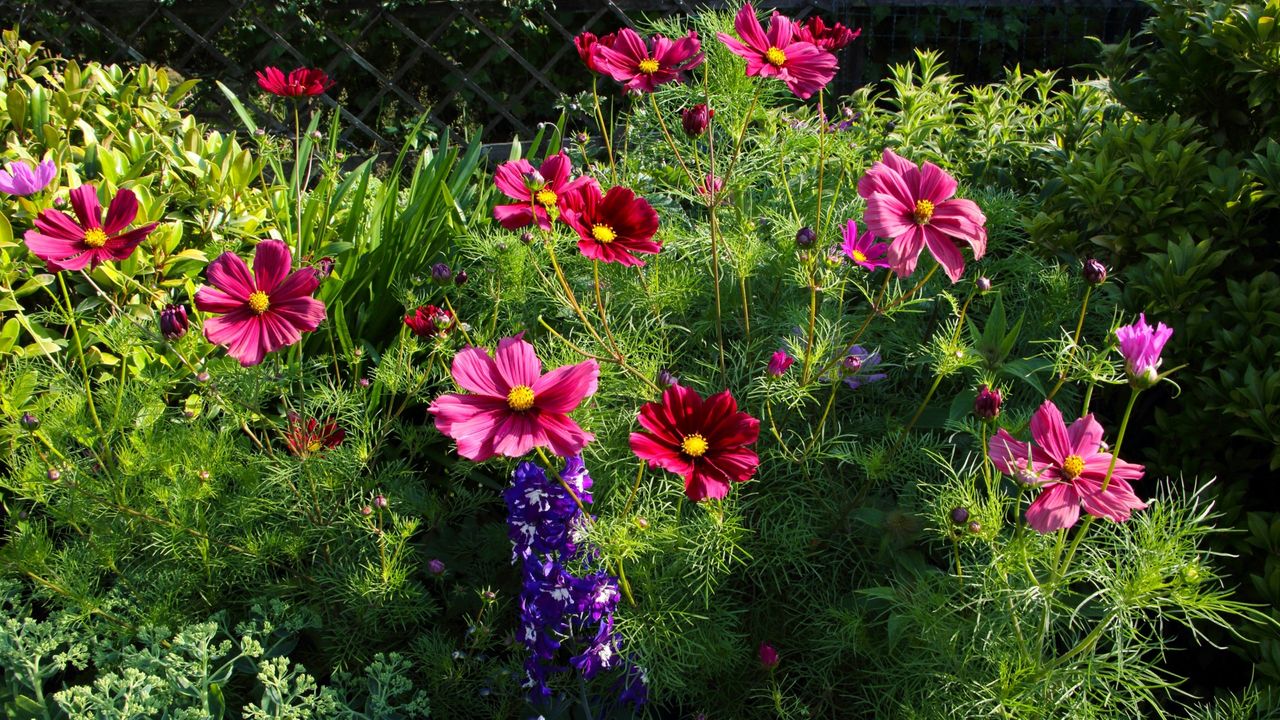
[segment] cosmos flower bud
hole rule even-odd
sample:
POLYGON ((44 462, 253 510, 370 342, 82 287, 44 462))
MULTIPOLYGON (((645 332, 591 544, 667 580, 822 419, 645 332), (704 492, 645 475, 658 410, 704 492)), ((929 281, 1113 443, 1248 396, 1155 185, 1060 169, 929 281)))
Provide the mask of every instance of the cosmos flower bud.
POLYGON ((1105 282, 1107 275, 1107 269, 1098 259, 1090 258, 1084 261, 1082 269, 1082 276, 1087 283, 1094 286, 1098 286, 1105 282))
POLYGON ((659 387, 664 389, 678 384, 680 378, 665 368, 659 371, 657 377, 657 383, 659 387))
POLYGON ((683 129, 689 137, 698 137, 705 133, 715 112, 705 104, 700 103, 683 111, 682 120, 683 129))
POLYGON ((522 173, 522 178, 526 188, 535 191, 539 190, 548 183, 545 178, 536 168, 522 173))
POLYGON ((38 418, 29 412, 24 412, 19 421, 20 426, 27 432, 33 432, 40 427, 40 422, 38 418))
POLYGON ((447 284, 453 280, 453 275, 451 270, 447 264, 443 263, 438 263, 432 266, 432 279, 439 284, 447 284))
POLYGON ((316 273, 319 280, 327 279, 332 273, 335 263, 334 259, 327 256, 320 259, 315 268, 316 273))
POLYGON ((575 139, 581 144, 586 144, 590 142, 591 136, 586 132, 580 132, 576 134, 575 139))
POLYGON ((978 521, 974 520, 969 523, 967 527, 969 533, 974 535, 981 533, 982 529, 981 525, 978 521))
POLYGON ((795 241, 798 248, 808 248, 812 246, 816 240, 816 232, 811 228, 807 227, 803 227, 797 232, 795 241))
POLYGON ((159 322, 161 334, 169 341, 173 341, 179 339, 185 335, 189 327, 189 320, 185 307, 181 305, 170 304, 160 311, 159 322))
POLYGON ((364 505, 360 511, 361 515, 367 517, 371 515, 373 511, 372 507, 368 505, 364 505))
POLYGON ((758 650, 758 654, 761 665, 767 670, 771 671, 779 664, 779 657, 775 648, 767 642, 761 642, 758 650))
POLYGON ((950 511, 949 515, 952 522, 957 525, 964 525, 969 519, 970 513, 966 508, 958 506, 950 511))
POLYGON ((446 569, 445 565, 441 560, 433 558, 428 562, 428 568, 431 573, 436 576, 443 575, 446 569))
POLYGON ((374 498, 373 503, 377 508, 381 509, 385 509, 388 505, 388 501, 386 497, 380 494, 374 498))
POLYGON ((992 287, 992 282, 987 276, 980 276, 976 281, 976 287, 979 293, 985 293, 990 291, 992 287))
POLYGON ((767 373, 774 378, 778 378, 785 374, 789 367, 794 363, 794 359, 784 350, 778 350, 772 356, 768 364, 767 373))
POLYGON ((56 481, 60 479, 61 475, 60 471, 55 468, 49 468, 47 471, 46 476, 49 481, 56 481))
POLYGON ((195 377, 196 381, 201 383, 205 383, 209 382, 210 378, 210 374, 205 371, 200 371, 195 377))
POLYGON ((363 378, 363 377, 359 379, 358 383, 361 388, 367 388, 370 386, 370 382, 369 378, 363 378))
POLYGON ((200 469, 197 474, 200 480, 206 481, 210 478, 211 474, 207 469, 200 469))
POLYGON ((985 421, 993 420, 999 415, 1002 403, 1002 393, 997 389, 992 389, 984 384, 981 388, 974 402, 974 414, 979 418, 985 421))
POLYGON ((465 270, 459 270, 454 276, 454 283, 458 286, 462 286, 466 284, 468 280, 468 275, 465 270))
POLYGON ((529 231, 521 232, 520 239, 522 243, 527 245, 532 243, 534 239, 533 233, 529 231))

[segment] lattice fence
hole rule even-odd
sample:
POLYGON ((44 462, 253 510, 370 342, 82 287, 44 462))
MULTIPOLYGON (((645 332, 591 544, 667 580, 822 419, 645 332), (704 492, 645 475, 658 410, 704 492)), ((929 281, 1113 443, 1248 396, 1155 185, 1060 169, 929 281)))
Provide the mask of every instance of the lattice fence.
MULTIPOLYGON (((253 71, 266 65, 322 67, 340 82, 322 102, 342 113, 345 142, 378 151, 395 147, 408 128, 424 114, 435 127, 478 129, 490 141, 530 135, 538 121, 554 117, 562 97, 590 86, 570 40, 583 29, 603 34, 645 18, 692 12, 702 8, 735 9, 741 0, 591 0, 412 0, 397 5, 296 0, 300 7, 257 0, 0 0, 0 23, 17 25, 61 54, 114 62, 149 62, 166 65, 184 76, 217 79, 237 91, 268 125, 274 122, 253 83, 253 71)), ((1088 60, 1086 34, 1111 40, 1136 29, 1147 11, 1137 0, 764 0, 755 4, 775 7, 801 19, 814 12, 864 29, 863 38, 845 51, 835 89, 846 91, 880 76, 888 63, 909 59, 913 47, 940 48, 954 71, 973 81, 989 80, 1004 66, 1063 67, 1088 60)), ((210 84, 203 87, 198 112, 233 122, 224 99, 210 84)))

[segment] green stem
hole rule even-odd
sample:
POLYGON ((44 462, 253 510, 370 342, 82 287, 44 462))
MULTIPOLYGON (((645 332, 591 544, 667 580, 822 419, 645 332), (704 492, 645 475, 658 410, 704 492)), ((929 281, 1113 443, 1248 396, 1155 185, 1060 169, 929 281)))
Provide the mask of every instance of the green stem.
MULTIPOLYGON (((808 261, 809 308, 805 355, 801 376, 801 385, 808 385, 812 363, 817 309, 817 287, 816 268, 820 252, 815 249, 808 261)), ((819 126, 818 143, 818 154, 815 231, 820 233, 822 229, 822 208, 825 162, 825 139, 823 112, 823 92, 820 88, 818 95, 819 126)))
POLYGON ((63 273, 59 272, 57 276, 66 306, 67 315, 70 324, 80 363, 85 390, 85 397, 92 420, 99 434, 103 434, 103 428, 99 419, 93 399, 93 392, 87 368, 87 363, 84 353, 83 346, 78 328, 78 324, 65 281, 63 273))
POLYGON ((1065 382, 1075 353, 1078 347, 1087 310, 1093 287, 1089 284, 1082 302, 1077 325, 1064 367, 1060 374, 1058 382, 1049 394, 1046 399, 1051 401, 1065 382))
POLYGON ((617 176, 610 129, 606 126, 598 94, 598 77, 593 74, 592 91, 595 113, 603 142, 604 142, 609 161, 610 167, 611 183, 616 184, 617 176))

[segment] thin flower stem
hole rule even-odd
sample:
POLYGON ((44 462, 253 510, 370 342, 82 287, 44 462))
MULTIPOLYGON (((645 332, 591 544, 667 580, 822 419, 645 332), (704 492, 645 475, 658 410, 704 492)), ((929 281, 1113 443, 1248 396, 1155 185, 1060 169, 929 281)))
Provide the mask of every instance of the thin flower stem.
POLYGON ((1095 382, 1090 381, 1087 386, 1082 405, 1081 417, 1088 414, 1091 403, 1092 396, 1095 385, 1095 382))
POLYGON ((602 293, 599 268, 600 264, 599 260, 593 260, 592 264, 594 288, 597 305, 597 311, 601 321, 601 324, 615 356, 621 357, 622 353, 616 339, 613 335, 609 326, 602 293))
POLYGON ((592 94, 596 118, 609 160, 611 181, 614 185, 617 181, 617 175, 610 129, 606 125, 598 93, 598 77, 593 73, 592 86, 592 94))
MULTIPOLYGON (((814 251, 809 258, 807 272, 809 296, 809 305, 806 348, 801 377, 801 385, 808 385, 813 357, 817 308, 817 286, 816 269, 819 252, 814 251)), ((822 232, 822 208, 825 162, 825 132, 821 131, 825 123, 823 116, 823 90, 819 88, 818 95, 819 129, 818 140, 818 156, 815 231, 822 232)))
POLYGON ((935 376, 935 380, 911 419, 899 434, 899 438, 894 447, 898 446, 903 438, 914 426, 924 411, 928 403, 933 397, 944 376, 940 373, 935 376))
POLYGON ((1082 303, 1077 325, 1064 367, 1059 376, 1058 382, 1045 399, 1052 400, 1065 382, 1069 373, 1070 365, 1078 348, 1085 318, 1092 291, 1094 285, 1088 285, 1082 303))
MULTIPOLYGON (((1137 397, 1140 392, 1137 388, 1131 388, 1131 392, 1121 423, 1117 436, 1116 444, 1112 450, 1111 459, 1106 476, 1101 484, 1099 493, 1105 493, 1110 483, 1123 443, 1128 425, 1137 397)), ((1095 519, 1094 515, 1090 515, 1077 533, 1071 546, 1064 560, 1055 573, 1055 579, 1064 577, 1077 550, 1095 519)))
POLYGON ((443 299, 448 310, 452 313, 459 330, 462 334, 464 339, 468 345, 475 345, 467 332, 458 314, 452 305, 447 295, 448 294, 443 295, 443 299))
POLYGON ((743 309, 743 315, 745 335, 745 339, 749 343, 751 339, 751 327, 747 285, 747 278, 745 274, 739 273, 739 284, 743 309))
POLYGON ((769 421, 770 429, 784 455, 789 459, 798 462, 798 458, 790 451, 776 426, 771 408, 771 404, 766 395, 765 406, 766 415, 769 421))
MULTIPOLYGON (((718 194, 714 188, 714 180, 716 173, 716 159, 714 139, 714 125, 710 125, 708 133, 708 161, 712 183, 706 198, 710 223, 712 280, 715 300, 715 317, 717 334, 718 360, 721 376, 725 376, 726 370, 720 280, 719 255, 720 229, 717 212, 718 194)), ((728 187, 726 173, 724 188, 728 187)))
POLYGON ((626 502, 621 516, 623 521, 629 518, 634 503, 637 498, 646 463, 642 460, 639 464, 636 479, 626 502))
POLYGON ((737 138, 735 145, 734 153, 726 170, 724 177, 726 184, 731 176, 740 155, 741 150, 749 124, 760 95, 762 83, 755 83, 755 89, 748 110, 744 116, 737 138))
POLYGON ((88 371, 82 343, 78 327, 78 323, 66 284, 63 273, 59 272, 57 276, 66 305, 67 316, 70 323, 77 352, 80 361, 81 371, 85 389, 85 397, 92 420, 99 434, 103 434, 103 428, 97 413, 93 398, 93 391, 88 371))
POLYGON ((957 578, 963 581, 963 574, 961 562, 960 546, 958 533, 952 531, 953 550, 956 574, 957 578))
POLYGON ((303 258, 304 250, 302 243, 302 209, 301 188, 302 184, 301 149, 301 136, 299 103, 295 101, 293 105, 294 127, 294 180, 293 187, 296 212, 295 241, 298 259, 303 258))
POLYGON ((837 393, 841 381, 837 378, 832 378, 831 385, 831 390, 822 415, 809 442, 803 451, 803 455, 808 455, 822 433, 827 419, 833 406, 837 393))
POLYGON ((664 137, 672 150, 680 166, 684 171, 692 187, 698 187, 698 182, 684 160, 679 148, 669 130, 662 112, 657 103, 656 95, 653 93, 649 93, 649 97, 655 114, 657 118, 664 137))

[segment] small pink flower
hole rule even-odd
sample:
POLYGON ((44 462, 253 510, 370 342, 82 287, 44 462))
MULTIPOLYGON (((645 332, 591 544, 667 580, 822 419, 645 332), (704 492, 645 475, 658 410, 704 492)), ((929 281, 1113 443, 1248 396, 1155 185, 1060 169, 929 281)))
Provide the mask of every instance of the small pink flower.
POLYGON ((438 397, 428 408, 439 430, 456 441, 459 455, 476 463, 496 456, 521 457, 536 447, 550 447, 555 454, 564 457, 576 455, 594 436, 583 430, 567 415, 597 390, 599 367, 595 360, 558 368, 545 374, 531 344, 517 336, 500 340, 493 358, 482 348, 469 347, 459 352, 452 362, 452 377, 467 393, 450 393, 438 397))
POLYGON ((91 269, 108 260, 123 260, 129 257, 137 247, 158 225, 153 223, 124 232, 137 216, 138 204, 135 194, 129 189, 119 190, 111 202, 104 220, 95 187, 91 185, 82 185, 69 192, 76 219, 56 210, 42 210, 35 220, 35 227, 25 232, 24 241, 29 250, 46 263, 50 271, 91 269))
POLYGON ((771 644, 762 641, 758 650, 758 654, 761 665, 767 670, 771 671, 779 664, 779 656, 777 651, 771 644))
POLYGON ((889 262, 885 259, 889 251, 889 243, 875 243, 875 235, 869 230, 859 236, 856 221, 851 219, 847 224, 843 236, 842 248, 844 255, 857 265, 868 271, 889 267, 889 262))
POLYGON ((890 266, 901 278, 910 275, 916 267, 920 253, 926 246, 954 284, 961 276, 965 265, 959 244, 968 244, 977 260, 984 256, 987 244, 986 217, 972 200, 953 198, 958 185, 954 179, 934 164, 926 161, 920 168, 886 148, 880 162, 875 163, 858 182, 858 192, 868 202, 865 217, 868 228, 875 236, 892 239, 887 258, 890 266))
POLYGON ((735 29, 740 40, 724 33, 716 35, 732 52, 747 60, 746 75, 751 76, 774 77, 784 82, 798 98, 807 99, 824 87, 835 77, 838 64, 835 56, 809 42, 800 41, 796 36, 794 21, 775 12, 771 18, 767 35, 760 23, 751 4, 745 3, 735 18, 735 29))
POLYGON ((720 205, 725 204, 729 202, 729 198, 724 192, 725 184, 723 178, 709 174, 705 176, 702 185, 697 188, 698 194, 704 198, 709 199, 720 205))
POLYGON ((1120 351, 1126 361, 1126 370, 1131 382, 1140 389, 1146 389, 1155 385, 1159 379, 1159 367, 1162 361, 1160 357, 1164 347, 1174 331, 1163 323, 1159 323, 1153 328, 1146 323, 1145 314, 1141 313, 1138 321, 1130 325, 1118 328, 1115 333, 1120 346, 1120 351))
POLYGON ((795 361, 785 350, 778 350, 772 356, 768 365, 767 371, 770 376, 775 378, 782 377, 795 361))
POLYGON ((1034 445, 1018 441, 1002 428, 989 441, 989 455, 997 469, 1024 482, 1028 474, 1034 474, 1043 490, 1026 511, 1027 524, 1043 534, 1071 527, 1078 521, 1081 506, 1091 515, 1117 522, 1128 521, 1132 511, 1144 509, 1146 505, 1134 493, 1128 481, 1141 479, 1144 467, 1118 459, 1108 482, 1107 475, 1112 462, 1112 454, 1102 450, 1103 429, 1090 414, 1067 426, 1058 408, 1047 399, 1032 417, 1031 430, 1034 445))
POLYGON ((535 170, 529 161, 522 159, 501 164, 497 169, 494 176, 495 185, 502 193, 519 202, 494 206, 494 218, 507 230, 517 229, 535 223, 544 230, 550 230, 552 219, 558 219, 566 208, 565 198, 585 183, 591 182, 591 178, 585 176, 571 181, 572 164, 568 155, 562 151, 549 157, 535 170))
POLYGON ((199 287, 194 299, 196 307, 204 312, 219 315, 204 320, 204 334, 211 343, 227 346, 229 355, 246 367, 260 364, 266 354, 299 342, 303 331, 313 332, 326 317, 325 303, 310 296, 320 284, 316 274, 309 266, 293 271, 291 250, 284 242, 266 239, 255 247, 253 273, 239 256, 231 252, 224 252, 207 267, 209 285, 199 287))
POLYGON ((647 44, 643 38, 630 28, 624 28, 618 31, 611 47, 597 41, 591 51, 595 65, 605 73, 610 75, 630 92, 651 93, 659 86, 670 82, 683 80, 685 72, 699 66, 704 58, 696 31, 690 31, 686 37, 673 41, 661 35, 655 35, 647 44))

